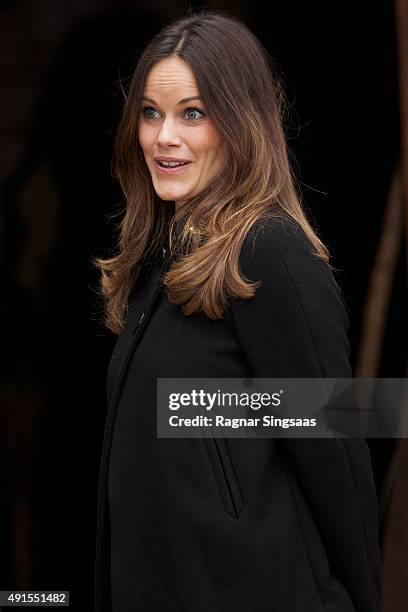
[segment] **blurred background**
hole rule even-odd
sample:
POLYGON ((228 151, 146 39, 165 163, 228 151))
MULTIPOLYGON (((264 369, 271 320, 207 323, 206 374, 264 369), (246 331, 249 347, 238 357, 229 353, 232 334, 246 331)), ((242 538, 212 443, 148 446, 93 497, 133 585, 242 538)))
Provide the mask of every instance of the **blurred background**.
MULTIPOLYGON (((407 373, 407 280, 408 92, 408 9, 405 0, 322 2, 237 0, 203 3, 174 0, 83 0, 77 3, 66 0, 0 0, 1 139, 0 162, 1 310, 0 453, 0 589, 70 590, 72 610, 92 610, 98 471, 106 409, 105 376, 115 337, 102 326, 96 290, 98 278, 90 258, 109 254, 123 197, 111 171, 112 144, 123 97, 119 82, 127 83, 139 51, 168 19, 181 16, 190 8, 218 8, 240 17, 258 36, 284 72, 290 112, 284 125, 307 211, 332 255, 349 310, 353 368, 355 377, 405 377, 407 373)), ((368 439, 379 498, 379 528, 383 569, 383 611, 406 612, 408 595, 408 449, 404 439, 368 439)))

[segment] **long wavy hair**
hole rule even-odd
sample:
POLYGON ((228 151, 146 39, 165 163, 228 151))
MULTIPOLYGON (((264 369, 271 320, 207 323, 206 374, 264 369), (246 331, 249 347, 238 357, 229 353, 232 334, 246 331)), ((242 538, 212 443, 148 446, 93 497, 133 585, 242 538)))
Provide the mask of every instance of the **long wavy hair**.
POLYGON ((151 41, 141 54, 130 83, 117 133, 114 156, 115 170, 126 200, 125 214, 117 227, 118 235, 116 255, 107 259, 95 258, 93 263, 102 271, 100 288, 104 303, 104 321, 107 327, 118 335, 123 329, 130 297, 137 286, 142 265, 165 241, 169 242, 172 254, 177 254, 163 280, 169 301, 180 306, 184 315, 202 312, 212 319, 222 318, 231 298, 246 299, 253 297, 259 284, 249 282, 240 276, 239 257, 243 240, 256 221, 285 214, 297 222, 302 228, 314 247, 314 253, 329 265, 329 252, 311 226, 303 209, 284 134, 283 123, 287 106, 283 85, 272 60, 257 37, 237 18, 221 11, 201 10, 166 25, 151 41), (225 144, 225 169, 204 191, 184 203, 176 219, 174 203, 161 200, 155 192, 138 138, 138 125, 147 74, 157 62, 169 56, 177 56, 185 61, 192 69, 207 112, 225 144))

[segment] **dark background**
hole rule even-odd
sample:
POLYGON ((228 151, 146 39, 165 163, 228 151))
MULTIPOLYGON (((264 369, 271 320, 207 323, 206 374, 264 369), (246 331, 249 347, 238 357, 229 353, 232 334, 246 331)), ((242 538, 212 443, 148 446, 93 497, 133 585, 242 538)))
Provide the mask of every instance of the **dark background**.
MULTIPOLYGON (((390 184, 399 156, 399 106, 394 7, 390 1, 296 2, 215 2, 205 5, 192 2, 122 2, 89 0, 79 3, 47 0, 0 2, 1 79, 0 224, 3 257, 1 314, 2 348, 0 430, 0 471, 2 484, 0 538, 0 588, 71 590, 71 609, 92 610, 97 481, 105 413, 105 374, 115 338, 101 324, 96 288, 98 276, 90 261, 91 256, 108 254, 114 243, 114 225, 122 197, 111 171, 112 142, 122 99, 118 81, 129 77, 138 53, 169 17, 183 16, 188 7, 217 7, 239 16, 251 27, 283 69, 291 109, 285 127, 307 211, 330 250, 349 309, 353 369, 357 364, 367 290, 382 226, 390 184)), ((406 336, 404 329, 406 266, 402 245, 386 319, 384 340, 377 377, 405 377, 406 336)), ((369 440, 379 494, 394 445, 392 440, 369 440)))

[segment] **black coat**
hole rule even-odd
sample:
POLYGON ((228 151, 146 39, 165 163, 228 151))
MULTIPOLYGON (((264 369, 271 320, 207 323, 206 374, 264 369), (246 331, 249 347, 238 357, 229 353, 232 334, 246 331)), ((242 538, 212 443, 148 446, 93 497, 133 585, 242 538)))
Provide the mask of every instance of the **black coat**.
POLYGON ((348 438, 322 439, 239 439, 223 438, 165 439, 156 437, 156 377, 250 377, 279 378, 350 377, 347 313, 326 264, 312 254, 312 247, 299 226, 288 219, 270 220, 261 230, 257 223, 245 238, 240 257, 240 269, 247 279, 263 282, 251 300, 233 300, 223 319, 213 321, 203 314, 185 317, 178 306, 172 305, 159 281, 169 263, 167 254, 150 269, 142 290, 132 302, 124 332, 119 336, 108 371, 108 413, 101 462, 98 510, 96 577, 96 605, 98 612, 177 612, 377 612, 380 608, 380 566, 377 533, 377 501, 369 451, 364 440, 348 438))

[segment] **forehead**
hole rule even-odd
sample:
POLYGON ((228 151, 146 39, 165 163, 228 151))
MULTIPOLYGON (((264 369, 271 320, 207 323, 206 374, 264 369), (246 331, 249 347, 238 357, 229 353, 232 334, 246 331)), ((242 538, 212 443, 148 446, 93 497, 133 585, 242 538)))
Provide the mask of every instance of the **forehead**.
POLYGON ((180 58, 172 56, 161 60, 154 65, 147 76, 145 86, 145 95, 157 96, 161 94, 181 93, 182 92, 190 95, 194 94, 198 94, 198 87, 193 73, 190 67, 185 61, 180 58))

